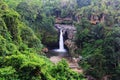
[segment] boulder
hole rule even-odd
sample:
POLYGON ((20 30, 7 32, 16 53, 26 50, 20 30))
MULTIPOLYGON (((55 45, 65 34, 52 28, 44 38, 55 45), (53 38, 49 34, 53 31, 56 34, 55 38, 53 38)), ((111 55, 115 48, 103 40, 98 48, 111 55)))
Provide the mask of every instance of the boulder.
POLYGON ((48 48, 44 48, 43 47, 42 52, 47 53, 49 51, 48 48))

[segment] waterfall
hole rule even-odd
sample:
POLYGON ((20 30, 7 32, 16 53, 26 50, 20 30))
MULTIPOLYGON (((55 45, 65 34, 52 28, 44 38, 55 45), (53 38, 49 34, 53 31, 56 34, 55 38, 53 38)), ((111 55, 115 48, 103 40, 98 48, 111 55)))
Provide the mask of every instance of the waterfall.
POLYGON ((59 45, 59 50, 63 51, 64 50, 64 46, 63 37, 63 33, 61 28, 60 32, 59 45))
POLYGON ((66 52, 66 49, 64 49, 64 44, 63 37, 63 33, 62 29, 60 29, 60 33, 59 42, 59 49, 57 49, 54 51, 61 52, 66 52))

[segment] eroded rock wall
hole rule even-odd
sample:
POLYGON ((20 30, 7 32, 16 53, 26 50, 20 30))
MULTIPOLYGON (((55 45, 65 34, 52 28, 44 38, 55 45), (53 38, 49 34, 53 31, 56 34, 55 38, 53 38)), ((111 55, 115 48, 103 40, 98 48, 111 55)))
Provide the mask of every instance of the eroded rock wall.
POLYGON ((61 28, 63 31, 63 36, 66 35, 67 37, 67 38, 64 42, 64 43, 67 47, 69 51, 69 52, 71 55, 72 57, 74 55, 75 51, 77 48, 76 44, 75 43, 75 39, 76 27, 73 25, 67 25, 59 24, 55 24, 56 31, 57 29, 59 31, 61 28), (65 34, 66 33, 68 34, 65 34))

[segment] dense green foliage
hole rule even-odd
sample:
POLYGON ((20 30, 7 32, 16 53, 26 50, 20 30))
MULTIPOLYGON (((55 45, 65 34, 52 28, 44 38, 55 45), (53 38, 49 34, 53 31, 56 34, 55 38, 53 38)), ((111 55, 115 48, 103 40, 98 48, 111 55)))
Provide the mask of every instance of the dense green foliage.
POLYGON ((77 41, 79 47, 82 48, 81 54, 83 57, 83 59, 81 63, 80 63, 83 67, 85 71, 86 75, 90 75, 95 78, 98 79, 102 79, 104 76, 109 75, 111 76, 109 77, 115 77, 113 76, 119 77, 116 71, 120 70, 118 69, 119 65, 119 60, 120 50, 119 52, 120 45, 119 40, 120 42, 120 37, 116 35, 120 34, 119 33, 120 28, 118 27, 112 28, 104 27, 104 26, 100 24, 96 25, 90 25, 90 23, 83 20, 83 24, 85 21, 86 25, 82 24, 79 25, 77 35, 78 38, 77 41), (89 26, 91 27, 88 27, 89 26))
POLYGON ((21 20, 23 21, 35 31, 38 37, 41 37, 42 41, 44 41, 44 45, 46 45, 53 42, 57 42, 57 35, 52 36, 54 35, 52 34, 56 34, 56 32, 53 27, 54 27, 54 17, 50 16, 48 17, 44 14, 43 13, 41 7, 41 6, 34 4, 33 5, 34 1, 33 2, 29 2, 28 4, 27 0, 23 2, 20 2, 16 8, 17 12, 21 15, 21 20), (48 38, 49 36, 49 40, 48 38), (42 36, 39 36, 40 35, 42 36), (48 36, 45 36, 46 35, 48 36))
POLYGON ((84 6, 79 10, 78 9, 79 13, 77 15, 81 16, 80 22, 76 24, 77 27, 76 42, 81 51, 79 51, 80 53, 83 57, 82 61, 80 63, 81 66, 83 67, 85 74, 94 78, 100 80, 106 77, 107 79, 114 80, 119 80, 120 77, 118 76, 119 74, 119 68, 120 62, 119 64, 120 58, 120 42, 119 44, 120 38, 120 33, 119 16, 119 12, 118 7, 119 7, 117 3, 120 3, 120 1, 118 0, 114 1, 114 0, 98 1, 92 1, 91 4, 92 5, 84 6), (95 19, 99 21, 97 23, 93 25, 92 23, 92 19, 90 18, 94 18, 91 16, 99 17, 95 19), (104 14, 104 20, 100 21, 101 18, 104 14))
POLYGON ((0 0, 0 79, 6 80, 7 79, 14 80, 12 79, 19 80, 69 80, 67 79, 74 80, 82 80, 83 78, 82 76, 70 70, 68 66, 64 60, 56 65, 52 64, 48 59, 38 54, 42 54, 41 50, 43 46, 49 46, 58 41, 57 33, 54 28, 55 20, 60 18, 61 19, 68 19, 68 21, 63 20, 62 24, 73 24, 77 27, 76 39, 76 43, 78 47, 76 54, 82 55, 83 59, 79 62, 84 71, 84 75, 95 78, 95 80, 102 80, 103 78, 107 78, 110 80, 119 80, 120 70, 120 4, 120 0, 4 0, 8 5, 8 6, 0 0))
POLYGON ((43 10, 41 2, 43 1, 39 0, 34 0, 36 1, 32 0, 31 1, 27 0, 21 0, 13 1, 15 0, 9 1, 10 0, 5 0, 6 3, 13 9, 17 11, 20 15, 20 20, 24 22, 25 22, 26 25, 30 27, 34 30, 36 35, 44 41, 45 42, 41 42, 45 45, 48 46, 48 44, 55 42, 57 42, 57 33, 54 29, 53 26, 54 28, 54 17, 52 16, 47 16, 45 15, 45 11, 43 10), (44 35, 47 34, 47 36, 44 35))
MULTIPOLYGON (((21 22, 25 20, 22 17, 22 14, 20 14, 14 10, 9 8, 8 7, 5 3, 0 0, 0 80, 57 80, 61 79, 68 80, 66 79, 74 80, 78 79, 79 80, 85 80, 82 75, 78 74, 70 69, 69 68, 67 62, 64 60, 55 65, 51 62, 45 56, 39 55, 42 54, 41 50, 43 46, 41 43, 41 36, 38 36, 31 28, 27 26, 26 22, 25 22, 21 22)), ((40 25, 45 27, 42 27, 48 30, 49 30, 46 25, 49 25, 46 23, 50 23, 49 26, 52 26, 52 20, 45 17, 44 16, 45 20, 42 20, 40 25)), ((41 28, 40 28, 40 29, 45 30, 41 28)), ((12 5, 11 2, 10 5, 12 5)), ((42 35, 42 32, 41 33, 42 35)))

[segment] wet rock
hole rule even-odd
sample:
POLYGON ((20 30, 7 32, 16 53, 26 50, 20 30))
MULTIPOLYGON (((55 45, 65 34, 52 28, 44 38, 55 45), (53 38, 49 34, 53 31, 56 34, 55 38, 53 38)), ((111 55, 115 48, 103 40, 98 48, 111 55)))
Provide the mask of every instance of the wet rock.
POLYGON ((67 32, 68 36, 67 34, 68 39, 71 39, 72 40, 74 36, 74 32, 71 28, 70 30, 67 30, 67 32))
POLYGON ((74 56, 75 51, 77 48, 77 46, 74 41, 73 41, 69 39, 65 41, 65 45, 68 47, 69 51, 69 53, 72 55, 70 56, 74 56))
POLYGON ((47 53, 49 51, 48 48, 44 48, 43 47, 42 52, 47 53))
POLYGON ((75 50, 76 48, 77 50, 77 46, 74 44, 76 43, 71 40, 69 39, 65 41, 65 44, 70 50, 71 48, 75 50))
POLYGON ((76 29, 74 26, 75 25, 67 25, 59 24, 55 24, 56 31, 57 29, 59 31, 61 28, 63 31, 63 35, 64 37, 65 33, 67 33, 66 37, 67 37, 64 43, 67 47, 71 55, 73 55, 74 54, 76 49, 77 49, 77 47, 75 43, 75 39, 76 29))
POLYGON ((74 63, 75 62, 78 63, 81 59, 82 61, 82 56, 80 56, 77 58, 73 57, 72 59, 74 63))
POLYGON ((55 24, 55 29, 60 30, 58 29, 62 29, 66 31, 67 30, 71 30, 75 31, 77 29, 73 26, 75 25, 69 25, 59 24, 55 24))

